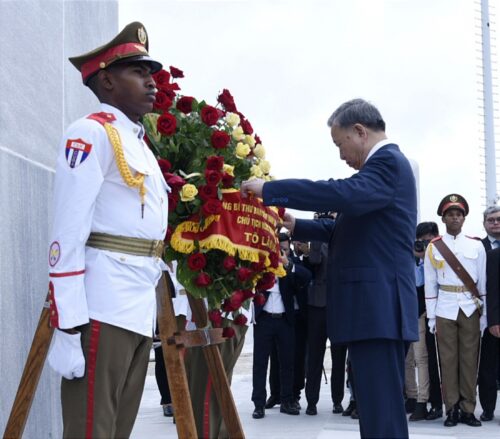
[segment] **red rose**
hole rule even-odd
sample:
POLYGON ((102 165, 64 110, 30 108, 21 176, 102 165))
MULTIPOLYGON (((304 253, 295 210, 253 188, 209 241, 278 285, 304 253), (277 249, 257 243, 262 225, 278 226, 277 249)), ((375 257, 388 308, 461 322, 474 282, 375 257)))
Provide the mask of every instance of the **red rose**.
POLYGON ((205 268, 207 261, 205 255, 202 253, 194 253, 188 256, 188 267, 193 271, 199 271, 205 268))
POLYGON ((170 241, 171 237, 173 233, 173 228, 169 226, 168 225, 166 232, 165 239, 164 237, 164 241, 167 245, 170 241))
POLYGON ((250 268, 244 267, 242 267, 238 269, 237 276, 239 281, 241 282, 245 282, 250 279, 253 274, 253 272, 250 268))
POLYGON ((262 142, 260 138, 256 133, 255 136, 254 136, 256 144, 262 144, 262 142))
POLYGON ((176 96, 176 91, 180 90, 180 88, 177 83, 167 84, 169 83, 165 84, 159 84, 158 87, 159 91, 163 92, 166 96, 172 100, 174 100, 176 96))
POLYGON ((279 265, 280 259, 279 254, 275 253, 270 253, 269 257, 270 259, 271 267, 273 268, 277 268, 279 265))
POLYGON ((205 172, 205 177, 208 185, 210 185, 214 186, 218 185, 221 180, 222 176, 222 174, 218 171, 211 170, 207 169, 205 172))
POLYGON ((183 96, 178 100, 176 104, 176 108, 180 111, 185 114, 189 114, 192 110, 193 102, 194 101, 194 97, 187 96, 183 96))
POLYGON ((216 130, 212 133, 211 138, 211 143, 213 147, 217 149, 221 149, 226 148, 230 141, 230 137, 226 132, 218 130, 216 130))
POLYGON ((173 66, 170 66, 169 70, 173 78, 183 78, 184 76, 183 71, 173 66))
POLYGON ((198 187, 198 194, 200 198, 204 201, 206 201, 209 199, 217 198, 218 196, 218 191, 216 186, 208 185, 202 185, 198 187))
POLYGON ((250 135, 253 133, 253 129, 251 124, 250 123, 247 119, 241 119, 240 122, 240 124, 245 134, 250 135))
POLYGON ((211 276, 206 273, 202 272, 203 273, 199 273, 195 280, 195 284, 199 287, 205 287, 211 284, 212 282, 211 276))
POLYGON ((185 180, 181 177, 175 174, 170 173, 166 172, 168 173, 164 173, 164 177, 168 185, 173 189, 178 190, 186 183, 185 180))
POLYGON ((224 158, 221 156, 210 156, 207 158, 206 169, 212 170, 219 171, 222 169, 224 162, 224 158))
POLYGON ((168 208, 169 212, 171 212, 175 210, 178 202, 179 200, 179 195, 176 193, 171 192, 169 193, 168 194, 168 208))
POLYGON ((226 256, 223 261, 223 267, 228 271, 232 271, 236 266, 236 260, 234 257, 230 256, 226 256))
POLYGON ((242 326, 246 325, 246 324, 248 320, 246 316, 242 314, 240 314, 234 319, 234 323, 237 325, 242 326))
POLYGON ((169 72, 162 69, 152 75, 155 82, 158 87, 165 84, 168 84, 170 80, 170 76, 171 76, 169 72))
POLYGON ((270 290, 274 285, 276 280, 275 274, 270 272, 266 272, 261 279, 257 282, 256 289, 258 291, 265 291, 270 290))
POLYGON ((216 215, 222 212, 222 204, 220 200, 216 199, 209 199, 203 204, 202 208, 202 211, 204 215, 205 216, 216 215))
POLYGON ((263 306, 266 302, 267 300, 264 294, 260 293, 257 293, 254 297, 254 304, 258 306, 263 306))
POLYGON ((231 327, 226 327, 224 328, 222 333, 223 337, 228 338, 232 338, 235 334, 235 330, 231 327))
POLYGON ((284 218, 284 213, 285 215, 286 209, 283 207, 278 207, 278 214, 280 218, 284 218))
POLYGON ((153 104, 153 108, 166 111, 170 108, 172 104, 172 100, 163 92, 162 91, 158 91, 155 96, 155 101, 153 104))
POLYGON ((255 262, 251 263, 251 269, 255 272, 257 273, 263 271, 265 268, 265 261, 264 257, 259 257, 259 262, 255 262))
POLYGON ((230 312, 235 311, 237 308, 234 307, 229 298, 228 298, 224 300, 222 304, 222 310, 227 313, 230 312))
POLYGON ((224 173, 222 177, 222 184, 224 188, 230 188, 233 186, 234 182, 234 177, 228 174, 229 173, 224 173))
POLYGON ((208 312, 208 317, 211 322, 213 327, 221 327, 222 323, 222 312, 218 309, 213 309, 209 311, 208 312))
POLYGON ((253 290, 245 289, 247 290, 242 290, 244 294, 244 298, 243 301, 244 301, 250 298, 252 298, 256 295, 251 291, 253 290))
POLYGON ((205 105, 202 109, 200 115, 203 122, 204 123, 209 126, 212 126, 216 124, 219 118, 219 114, 216 108, 208 105, 205 105))
POLYGON ((176 130, 176 120, 175 116, 167 112, 162 114, 158 119, 157 124, 157 128, 158 132, 167 136, 173 135, 176 130))
POLYGON ((242 303, 244 300, 244 292, 241 290, 235 290, 231 295, 229 299, 230 304, 233 309, 236 310, 241 307, 242 303))
POLYGON ((228 89, 223 89, 222 93, 218 96, 217 101, 223 105, 226 111, 232 112, 236 112, 237 110, 234 100, 233 96, 231 94, 228 89))
POLYGON ((164 173, 168 173, 170 170, 172 166, 170 162, 166 159, 161 158, 159 159, 158 160, 158 164, 163 174, 164 173))

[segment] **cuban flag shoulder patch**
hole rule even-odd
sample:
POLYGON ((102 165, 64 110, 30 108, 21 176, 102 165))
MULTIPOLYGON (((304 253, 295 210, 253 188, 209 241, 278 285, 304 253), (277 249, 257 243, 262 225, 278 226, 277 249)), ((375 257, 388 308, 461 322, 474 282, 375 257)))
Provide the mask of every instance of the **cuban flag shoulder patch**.
POLYGON ((87 143, 80 138, 76 139, 68 139, 66 143, 65 155, 68 163, 71 168, 75 168, 81 164, 86 160, 90 153, 92 148, 92 144, 87 143))

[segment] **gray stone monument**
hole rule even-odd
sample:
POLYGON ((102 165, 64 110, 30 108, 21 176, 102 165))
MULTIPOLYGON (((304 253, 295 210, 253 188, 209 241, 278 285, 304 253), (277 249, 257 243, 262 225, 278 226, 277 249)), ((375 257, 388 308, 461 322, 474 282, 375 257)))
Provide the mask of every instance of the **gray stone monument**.
MULTIPOLYGON (((0 434, 4 430, 46 294, 48 283, 48 247, 52 213, 52 185, 57 151, 63 131, 73 120, 98 109, 97 101, 89 90, 82 85, 79 73, 68 61, 68 57, 86 52, 110 40, 118 31, 118 0, 112 0, 37 0, 0 0, 0 338, 0 434)), ((59 379, 46 365, 40 381, 23 438, 36 439, 62 437, 60 410, 59 379)))

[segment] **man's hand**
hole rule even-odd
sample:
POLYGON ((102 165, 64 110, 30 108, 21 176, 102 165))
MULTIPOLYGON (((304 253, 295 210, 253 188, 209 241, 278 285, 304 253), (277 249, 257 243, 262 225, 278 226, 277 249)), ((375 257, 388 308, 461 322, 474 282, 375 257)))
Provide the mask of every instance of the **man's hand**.
POLYGON ((262 198, 263 186, 265 181, 261 179, 253 179, 251 180, 247 180, 242 182, 240 190, 242 197, 247 198, 250 194, 257 197, 262 198))
POLYGON ((489 332, 495 337, 500 338, 500 325, 494 325, 490 327, 489 328, 489 332))
POLYGON ((292 233, 293 233, 296 221, 295 217, 291 214, 287 212, 285 212, 283 219, 283 226, 292 233))

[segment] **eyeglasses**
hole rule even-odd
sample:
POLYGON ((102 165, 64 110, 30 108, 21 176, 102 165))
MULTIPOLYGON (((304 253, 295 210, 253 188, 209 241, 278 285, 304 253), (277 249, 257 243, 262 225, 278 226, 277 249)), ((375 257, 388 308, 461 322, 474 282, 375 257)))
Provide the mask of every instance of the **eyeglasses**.
POLYGON ((500 223, 500 217, 493 217, 495 218, 490 218, 486 219, 486 222, 490 224, 499 223, 500 223))

